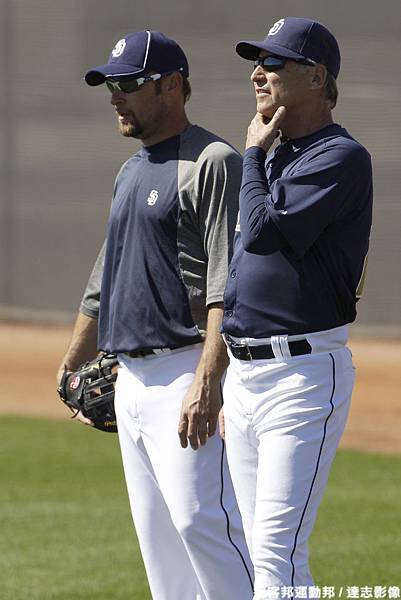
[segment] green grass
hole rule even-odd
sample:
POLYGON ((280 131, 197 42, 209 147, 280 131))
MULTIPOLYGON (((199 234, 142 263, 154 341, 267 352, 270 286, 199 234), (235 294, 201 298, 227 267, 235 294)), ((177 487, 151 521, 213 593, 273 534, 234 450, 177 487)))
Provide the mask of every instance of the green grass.
POLYGON ((76 423, 12 418, 2 418, 0 426, 0 471, 2 484, 0 490, 0 599, 5 600, 38 600, 121 599, 148 600, 150 596, 131 520, 120 458, 117 436, 92 430, 76 423))
MULTIPOLYGON (((131 520, 121 465, 117 436, 90 430, 76 423, 6 417, 0 421, 0 560, 1 600, 75 600, 84 599, 149 600, 150 596, 131 520)), ((400 585, 400 567, 401 547, 400 522, 401 458, 345 451, 341 451, 336 458, 328 488, 311 542, 311 562, 317 585, 344 586, 400 585)))
POLYGON ((312 536, 310 546, 312 570, 318 585, 354 586, 392 585, 401 586, 401 457, 349 451, 339 451, 334 462, 327 491, 320 509, 316 526, 312 536))

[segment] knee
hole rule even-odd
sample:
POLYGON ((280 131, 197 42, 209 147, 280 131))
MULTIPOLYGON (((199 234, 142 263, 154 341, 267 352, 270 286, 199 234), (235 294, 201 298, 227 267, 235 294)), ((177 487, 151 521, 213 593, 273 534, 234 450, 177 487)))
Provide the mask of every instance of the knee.
POLYGON ((183 513, 173 519, 174 524, 180 536, 186 544, 192 545, 200 536, 204 536, 207 529, 205 526, 205 520, 203 515, 198 511, 191 512, 183 513))

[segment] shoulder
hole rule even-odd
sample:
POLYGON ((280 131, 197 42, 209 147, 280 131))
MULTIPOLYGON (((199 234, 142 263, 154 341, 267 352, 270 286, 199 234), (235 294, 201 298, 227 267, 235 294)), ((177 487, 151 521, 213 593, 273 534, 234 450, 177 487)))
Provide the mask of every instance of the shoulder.
POLYGON ((117 176, 125 172, 137 167, 137 166, 140 161, 142 154, 142 149, 141 149, 127 159, 122 165, 117 176))
POLYGON ((114 187, 114 195, 117 189, 128 177, 128 180, 131 176, 133 169, 137 167, 140 157, 140 150, 138 152, 125 161, 120 168, 115 178, 114 187))
POLYGON ((192 124, 182 135, 180 149, 180 160, 186 160, 200 164, 205 163, 210 163, 215 164, 228 162, 240 166, 242 165, 242 158, 239 152, 227 141, 204 128, 192 124))
POLYGON ((295 173, 306 171, 307 173, 312 167, 320 171, 325 171, 333 169, 341 172, 343 177, 352 177, 356 179, 366 177, 370 177, 372 169, 370 155, 366 148, 351 136, 348 133, 345 129, 337 125, 332 125, 324 131, 319 132, 309 139, 305 139, 298 143, 294 142, 292 168, 295 173))
POLYGON ((361 166, 365 165, 368 166, 371 164, 371 158, 369 153, 365 147, 348 133, 344 128, 338 126, 335 134, 324 137, 320 140, 320 149, 326 151, 329 157, 335 160, 341 160, 346 163, 350 162, 355 164, 355 162, 361 166))

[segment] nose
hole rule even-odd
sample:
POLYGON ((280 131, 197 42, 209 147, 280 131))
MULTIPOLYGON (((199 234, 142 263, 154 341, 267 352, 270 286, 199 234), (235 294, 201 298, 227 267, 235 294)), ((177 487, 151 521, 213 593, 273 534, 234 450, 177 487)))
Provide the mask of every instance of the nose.
POLYGON ((124 92, 118 91, 119 90, 114 90, 111 94, 110 103, 114 106, 116 106, 124 101, 124 92))
POLYGON ((257 65, 251 74, 250 78, 252 82, 262 81, 262 78, 265 82, 267 79, 266 74, 264 70, 261 65, 257 65))

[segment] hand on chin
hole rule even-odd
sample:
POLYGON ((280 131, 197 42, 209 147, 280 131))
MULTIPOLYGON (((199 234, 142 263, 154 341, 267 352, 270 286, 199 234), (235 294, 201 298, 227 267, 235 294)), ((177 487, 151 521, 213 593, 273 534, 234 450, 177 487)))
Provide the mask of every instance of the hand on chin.
POLYGON ((259 102, 257 104, 257 112, 263 116, 270 120, 278 108, 279 107, 271 103, 268 105, 265 104, 267 103, 259 102))

